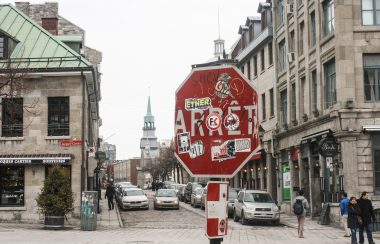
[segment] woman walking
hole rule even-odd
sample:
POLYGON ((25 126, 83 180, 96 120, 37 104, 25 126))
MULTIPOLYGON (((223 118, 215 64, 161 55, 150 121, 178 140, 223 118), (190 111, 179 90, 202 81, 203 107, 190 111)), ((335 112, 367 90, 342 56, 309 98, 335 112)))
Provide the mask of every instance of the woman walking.
POLYGON ((359 228, 362 223, 361 217, 359 216, 360 214, 360 208, 355 197, 351 197, 347 206, 348 214, 347 225, 349 226, 347 227, 351 229, 351 244, 357 244, 357 240, 356 236, 357 228, 359 228))

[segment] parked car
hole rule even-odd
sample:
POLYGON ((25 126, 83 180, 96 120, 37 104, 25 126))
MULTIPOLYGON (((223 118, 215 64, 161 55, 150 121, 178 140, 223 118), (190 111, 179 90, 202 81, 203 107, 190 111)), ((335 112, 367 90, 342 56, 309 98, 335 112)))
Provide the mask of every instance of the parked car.
POLYGON ((229 188, 228 191, 228 217, 232 217, 233 216, 234 202, 237 197, 238 194, 236 190, 232 188, 229 188))
POLYGON ((204 188, 197 188, 192 192, 190 202, 192 207, 193 206, 195 209, 197 206, 201 206, 201 198, 204 188))
POLYGON ((250 221, 262 221, 271 222, 275 225, 279 225, 280 221, 280 214, 279 209, 275 202, 271 198, 270 194, 264 191, 252 190, 243 190, 238 193, 237 199, 235 199, 234 204, 233 217, 236 223, 240 218, 241 224, 246 225, 250 221))
POLYGON ((123 210, 126 209, 144 209, 148 210, 149 206, 148 199, 145 193, 141 189, 137 188, 124 188, 122 193, 121 203, 121 207, 123 210))
POLYGON ((179 184, 175 183, 177 184, 172 184, 167 188, 170 189, 174 189, 176 192, 177 193, 181 187, 185 186, 187 186, 183 184, 179 184))
POLYGON ((123 194, 124 189, 133 188, 138 188, 137 186, 130 184, 122 184, 124 185, 120 185, 115 192, 115 199, 118 205, 119 204, 121 207, 123 194))
POLYGON ((178 189, 177 194, 176 194, 179 200, 183 202, 184 202, 184 194, 185 188, 186 186, 184 185, 182 186, 178 189))
POLYGON ((207 194, 207 186, 206 186, 203 191, 201 197, 201 203, 200 207, 201 209, 205 209, 207 194))
POLYGON ((200 183, 196 182, 188 182, 185 188, 184 193, 184 202, 186 203, 190 203, 191 201, 191 195, 196 188, 202 188, 202 185, 200 183))
POLYGON ((179 201, 176 195, 176 193, 174 189, 159 189, 155 194, 153 197, 154 205, 154 209, 164 209, 162 208, 169 209, 179 209, 179 201))

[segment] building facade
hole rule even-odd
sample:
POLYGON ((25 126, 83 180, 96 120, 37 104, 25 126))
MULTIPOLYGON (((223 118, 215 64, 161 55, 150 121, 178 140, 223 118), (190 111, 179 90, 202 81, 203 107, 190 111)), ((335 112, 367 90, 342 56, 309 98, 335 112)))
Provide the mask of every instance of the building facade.
MULTIPOLYGON (((376 13, 376 1, 297 0, 293 1, 277 0, 272 2, 274 37, 274 56, 279 58, 275 61, 276 73, 276 80, 278 131, 275 135, 276 140, 275 147, 277 160, 278 190, 278 198, 282 203, 284 209, 290 211, 290 204, 298 189, 304 189, 311 206, 312 215, 319 215, 323 204, 338 202, 340 190, 345 190, 350 195, 358 196, 363 191, 368 191, 376 207, 380 207, 379 184, 379 137, 380 107, 379 90, 380 44, 378 40, 380 33, 380 22, 376 13), (332 154, 324 155, 325 148, 334 149, 332 154)), ((336 209, 332 213, 338 213, 336 209)))
POLYGON ((118 160, 114 162, 110 163, 113 165, 113 178, 115 182, 126 181, 130 182, 134 185, 142 187, 141 183, 138 182, 138 172, 137 170, 140 164, 140 158, 132 158, 134 159, 122 160, 118 160))
MULTIPOLYGON (((53 12, 41 12, 42 20, 45 24, 45 29, 34 20, 34 16, 29 17, 35 5, 29 5, 29 14, 27 7, 19 9, 11 5, 0 5, 0 36, 1 46, 0 75, 2 83, 11 81, 20 85, 19 90, 2 96, 1 106, 0 163, 0 187, 1 191, 0 208, 0 216, 3 221, 39 222, 41 219, 35 199, 42 188, 45 177, 50 173, 53 164, 61 165, 62 172, 70 178, 74 199, 74 210, 71 216, 78 220, 80 216, 80 206, 81 192, 88 189, 88 176, 91 171, 88 167, 88 147, 97 147, 99 125, 101 124, 98 112, 98 104, 100 100, 100 76, 98 72, 98 65, 101 59, 101 53, 94 51, 91 56, 93 63, 86 59, 79 48, 78 52, 69 46, 70 42, 81 40, 82 50, 85 46, 83 32, 81 38, 66 37, 64 33, 59 31, 58 4, 49 5, 53 12), (71 40, 66 43, 60 39, 71 40)), ((65 25, 67 29, 75 29, 74 25, 65 25)))
POLYGON ((266 190, 271 193, 272 197, 276 198, 277 194, 275 171, 275 156, 273 148, 273 136, 275 132, 277 120, 277 109, 275 105, 276 97, 275 88, 275 69, 273 55, 273 31, 271 9, 270 3, 259 3, 258 11, 259 17, 247 17, 245 24, 239 27, 239 31, 240 37, 232 48, 231 54, 231 58, 237 60, 237 66, 256 89, 259 97, 259 107, 258 116, 260 124, 261 149, 242 169, 230 182, 235 187, 244 187, 248 189, 266 190))

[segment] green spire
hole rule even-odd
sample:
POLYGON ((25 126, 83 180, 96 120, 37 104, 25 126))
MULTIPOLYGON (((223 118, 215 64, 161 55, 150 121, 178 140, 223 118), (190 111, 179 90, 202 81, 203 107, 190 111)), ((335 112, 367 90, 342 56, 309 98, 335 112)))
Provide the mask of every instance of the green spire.
POLYGON ((147 112, 146 116, 152 116, 151 109, 150 96, 148 98, 148 103, 147 112))
POLYGON ((144 117, 144 128, 147 129, 151 129, 155 128, 154 123, 154 116, 152 115, 151 108, 150 97, 149 95, 148 100, 147 113, 144 117))

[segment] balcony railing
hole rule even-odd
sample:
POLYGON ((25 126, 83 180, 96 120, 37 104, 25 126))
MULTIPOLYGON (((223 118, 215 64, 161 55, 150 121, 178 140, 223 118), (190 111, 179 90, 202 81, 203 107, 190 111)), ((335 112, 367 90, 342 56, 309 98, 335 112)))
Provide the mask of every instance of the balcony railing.
POLYGON ((68 136, 69 134, 69 123, 53 123, 48 125, 48 136, 68 136))
POLYGON ((2 132, 1 136, 4 137, 22 137, 23 135, 23 124, 3 124, 2 127, 2 132))

